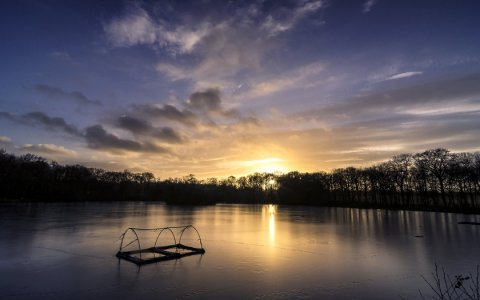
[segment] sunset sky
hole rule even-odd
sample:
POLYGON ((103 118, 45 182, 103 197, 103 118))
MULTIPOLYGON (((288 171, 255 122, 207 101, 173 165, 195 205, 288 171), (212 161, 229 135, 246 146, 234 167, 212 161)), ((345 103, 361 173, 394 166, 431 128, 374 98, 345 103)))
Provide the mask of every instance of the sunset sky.
POLYGON ((0 0, 0 147, 14 154, 34 153, 63 164, 80 164, 112 170, 151 171, 159 178, 179 177, 192 173, 201 178, 245 175, 258 171, 326 171, 345 166, 369 166, 401 153, 417 152, 436 147, 445 147, 453 151, 480 151, 480 1, 394 1, 388 0, 330 1, 106 1, 0 0))

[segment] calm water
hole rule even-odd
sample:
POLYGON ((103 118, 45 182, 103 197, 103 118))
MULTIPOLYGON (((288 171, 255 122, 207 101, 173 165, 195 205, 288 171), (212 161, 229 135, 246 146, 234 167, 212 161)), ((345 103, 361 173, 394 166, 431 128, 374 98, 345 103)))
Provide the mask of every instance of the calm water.
POLYGON ((480 226, 458 225, 458 221, 480 221, 480 216, 440 213, 258 205, 219 205, 208 207, 173 207, 158 203, 107 203, 58 204, 0 204, 0 299, 242 299, 384 299, 419 299, 418 288, 428 291, 420 276, 430 274, 435 262, 454 274, 471 272, 480 261, 480 226), (206 254, 139 267, 126 261, 120 261, 114 256, 119 246, 119 237, 127 227, 152 227, 173 226, 194 224, 201 234, 206 254))

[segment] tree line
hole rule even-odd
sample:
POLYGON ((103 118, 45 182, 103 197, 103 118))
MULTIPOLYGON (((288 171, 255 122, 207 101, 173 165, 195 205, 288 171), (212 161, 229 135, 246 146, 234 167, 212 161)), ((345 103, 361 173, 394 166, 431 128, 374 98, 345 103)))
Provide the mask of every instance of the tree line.
POLYGON ((173 204, 255 203, 264 203, 381 208, 474 212, 480 211, 480 153, 453 153, 446 149, 438 148, 415 154, 402 154, 380 164, 364 168, 346 167, 327 172, 304 173, 295 171, 284 174, 256 173, 247 176, 200 180, 191 174, 182 178, 157 179, 151 172, 135 173, 128 171, 116 172, 76 165, 62 165, 33 154, 16 156, 0 149, 0 199, 39 201, 129 201, 133 200, 152 201, 163 201, 173 204))

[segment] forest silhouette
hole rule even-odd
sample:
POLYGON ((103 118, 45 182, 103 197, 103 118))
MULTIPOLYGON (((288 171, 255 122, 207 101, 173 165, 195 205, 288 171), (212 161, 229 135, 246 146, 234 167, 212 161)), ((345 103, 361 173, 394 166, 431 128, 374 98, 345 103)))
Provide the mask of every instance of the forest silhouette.
POLYGON ((446 149, 438 148, 415 154, 400 154, 383 163, 364 168, 349 167, 336 169, 331 172, 321 172, 305 173, 295 171, 284 174, 257 173, 237 178, 233 176, 223 179, 210 178, 205 180, 199 180, 193 174, 180 178, 156 179, 151 172, 135 173, 129 171, 117 172, 77 165, 62 165, 33 154, 17 156, 0 149, 0 199, 7 201, 60 201, 67 202, 90 201, 163 201, 169 204, 188 205, 202 205, 220 203, 260 203, 397 209, 465 212, 480 212, 480 153, 453 153, 446 149))

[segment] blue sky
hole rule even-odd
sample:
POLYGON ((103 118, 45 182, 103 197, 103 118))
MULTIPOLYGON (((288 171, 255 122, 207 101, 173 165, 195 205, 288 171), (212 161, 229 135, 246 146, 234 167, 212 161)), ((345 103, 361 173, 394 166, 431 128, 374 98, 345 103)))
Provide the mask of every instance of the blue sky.
POLYGON ((181 176, 192 173, 202 178, 245 174, 257 171, 316 171, 348 166, 366 166, 378 163, 396 154, 421 151, 432 147, 445 147, 455 151, 480 151, 480 109, 480 1, 313 1, 8 1, 0 2, 0 147, 17 154, 34 153, 62 163, 77 163, 114 170, 152 171, 161 178, 181 176))

